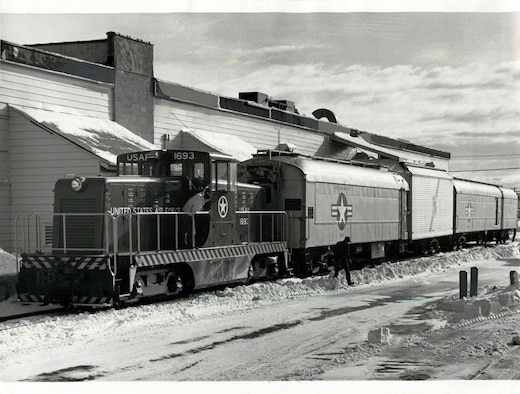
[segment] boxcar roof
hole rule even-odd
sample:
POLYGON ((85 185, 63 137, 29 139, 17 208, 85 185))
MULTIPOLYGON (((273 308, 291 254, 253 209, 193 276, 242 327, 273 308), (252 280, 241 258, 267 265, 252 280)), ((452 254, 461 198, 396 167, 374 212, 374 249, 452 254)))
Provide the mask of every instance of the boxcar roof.
POLYGON ((513 190, 500 187, 500 190, 503 192, 504 198, 516 200, 518 200, 518 196, 516 192, 513 190))
POLYGON ((407 165, 406 167, 411 174, 413 175, 417 175, 427 177, 446 179, 453 179, 451 175, 449 174, 444 170, 435 169, 431 168, 419 167, 411 166, 407 165))
POLYGON ((454 179, 454 186, 457 193, 461 193, 468 194, 484 196, 498 197, 502 197, 499 187, 494 185, 485 184, 474 182, 458 179, 454 179))
POLYGON ((300 168, 305 175, 307 180, 311 182, 336 183, 390 189, 403 189, 408 190, 408 184, 403 177, 398 174, 384 170, 342 163, 319 160, 297 156, 298 157, 284 157, 272 158, 300 168))

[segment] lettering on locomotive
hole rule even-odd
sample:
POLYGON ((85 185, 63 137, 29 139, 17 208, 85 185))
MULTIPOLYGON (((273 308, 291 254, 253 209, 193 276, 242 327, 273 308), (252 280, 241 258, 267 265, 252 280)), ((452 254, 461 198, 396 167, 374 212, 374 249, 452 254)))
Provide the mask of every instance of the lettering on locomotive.
POLYGON ((178 212, 180 209, 173 207, 109 207, 108 213, 115 216, 133 213, 135 214, 140 213, 165 212, 178 212))

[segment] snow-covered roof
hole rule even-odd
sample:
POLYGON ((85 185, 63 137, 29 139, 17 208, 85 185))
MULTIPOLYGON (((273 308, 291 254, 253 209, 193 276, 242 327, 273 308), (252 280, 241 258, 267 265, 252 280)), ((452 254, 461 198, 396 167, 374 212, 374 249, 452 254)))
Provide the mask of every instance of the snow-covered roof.
POLYGON ((108 119, 104 119, 45 110, 15 105, 9 106, 28 119, 49 132, 54 133, 62 137, 83 149, 95 155, 110 165, 116 165, 117 159, 117 155, 128 152, 133 152, 143 150, 152 150, 157 149, 157 147, 114 121, 108 119))
POLYGON ((203 130, 184 129, 183 127, 182 132, 186 135, 190 135, 211 150, 231 156, 240 161, 248 160, 257 152, 257 148, 235 136, 203 130))
POLYGON ((360 136, 355 137, 343 132, 334 132, 332 139, 350 146, 366 150, 391 159, 406 163, 423 165, 429 162, 434 162, 437 168, 448 169, 448 160, 433 156, 399 149, 393 149, 389 147, 385 147, 367 141, 360 136))

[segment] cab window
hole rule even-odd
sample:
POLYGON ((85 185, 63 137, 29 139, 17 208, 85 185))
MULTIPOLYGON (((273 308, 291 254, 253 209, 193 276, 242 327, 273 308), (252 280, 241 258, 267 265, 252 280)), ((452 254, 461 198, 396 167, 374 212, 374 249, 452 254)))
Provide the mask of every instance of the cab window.
POLYGON ((214 163, 215 175, 216 185, 215 190, 229 190, 228 179, 228 162, 216 162, 214 163))
POLYGON ((213 163, 213 172, 214 176, 212 180, 212 190, 236 191, 237 187, 236 179, 237 177, 237 163, 223 162, 217 161, 213 163))
POLYGON ((183 174, 183 164, 181 163, 171 163, 170 166, 170 176, 175 177, 181 177, 183 174))
POLYGON ((194 170, 193 176, 195 180, 203 181, 205 177, 205 174, 204 163, 194 163, 193 170, 194 168, 194 170))

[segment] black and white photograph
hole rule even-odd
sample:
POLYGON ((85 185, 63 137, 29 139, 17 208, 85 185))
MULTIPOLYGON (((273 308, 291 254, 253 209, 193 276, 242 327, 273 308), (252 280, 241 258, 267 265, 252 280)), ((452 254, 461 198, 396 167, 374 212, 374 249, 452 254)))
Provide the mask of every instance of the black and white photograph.
POLYGON ((297 0, 196 1, 93 1, 82 4, 59 0, 3 0, 0 11, 0 394, 105 390, 234 393, 340 392, 433 393, 493 392, 520 393, 520 245, 518 240, 520 180, 520 2, 462 1, 453 2, 297 0))

